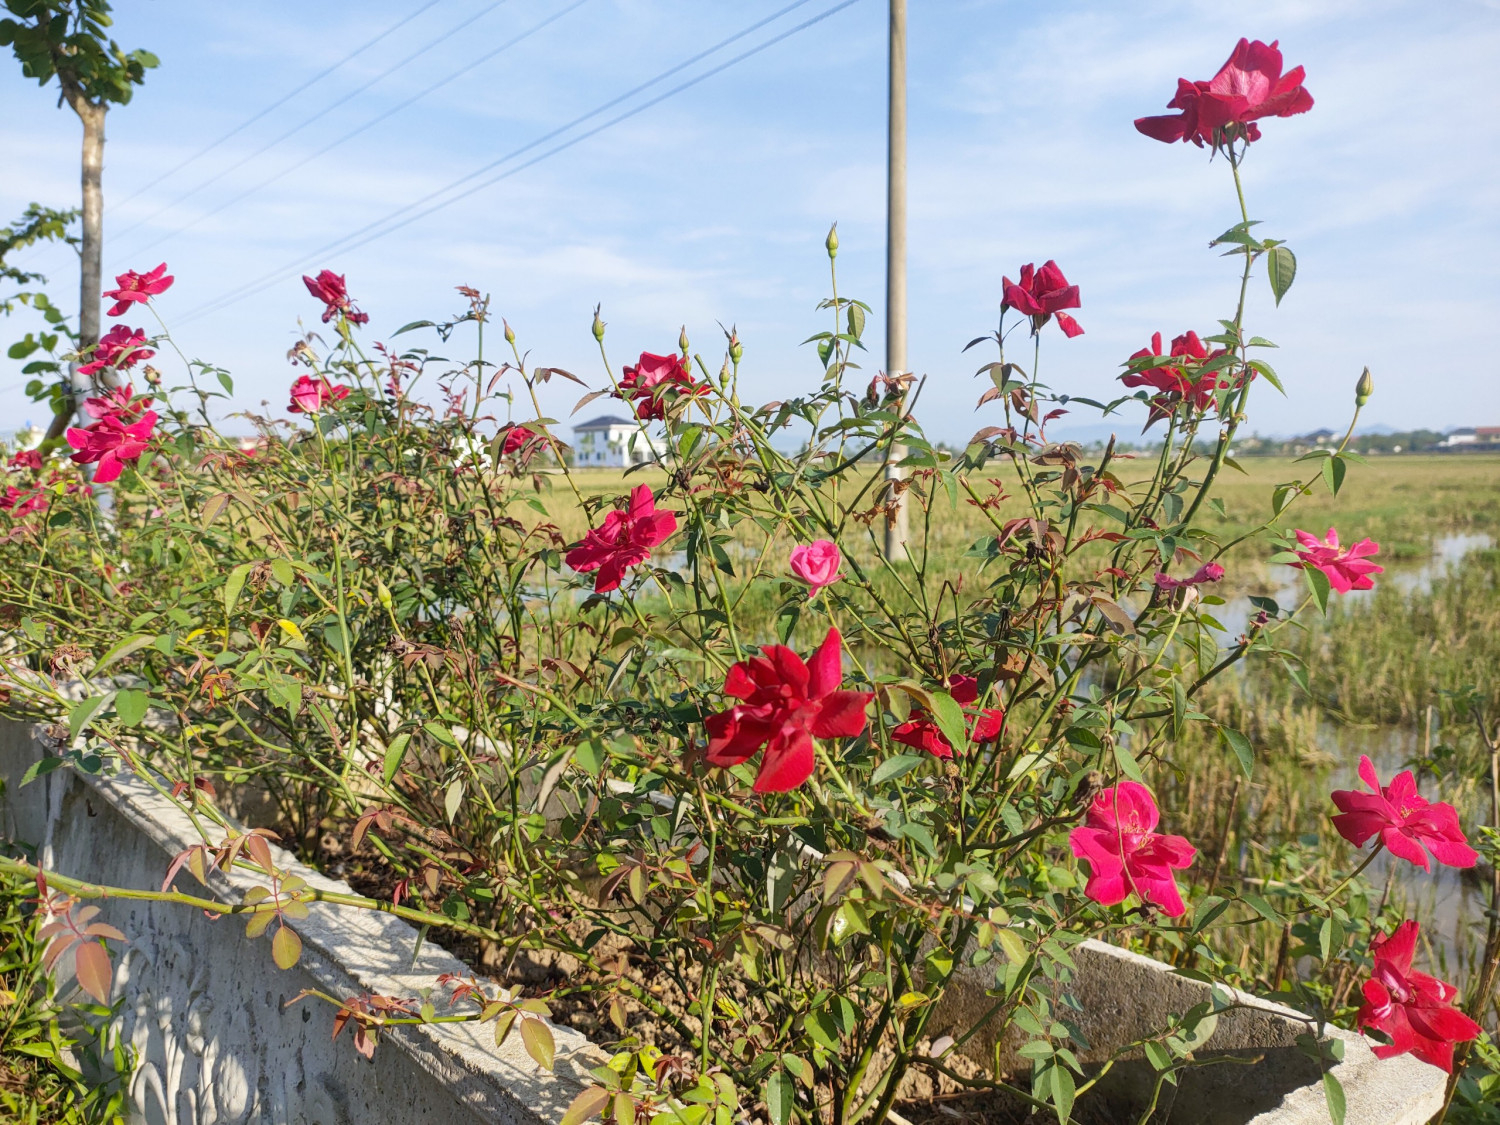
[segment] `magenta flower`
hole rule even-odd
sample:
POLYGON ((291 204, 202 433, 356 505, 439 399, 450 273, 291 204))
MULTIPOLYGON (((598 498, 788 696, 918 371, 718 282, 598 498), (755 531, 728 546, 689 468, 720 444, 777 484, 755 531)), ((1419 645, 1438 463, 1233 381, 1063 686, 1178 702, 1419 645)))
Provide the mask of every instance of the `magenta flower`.
POLYGON ((1176 579, 1169 577, 1165 572, 1157 571, 1154 577, 1155 585, 1161 589, 1169 591, 1180 588, 1196 586, 1220 581, 1224 577, 1225 571, 1223 566, 1215 562, 1210 562, 1204 564, 1188 578, 1176 579))
POLYGON ((1003 290, 1002 309, 1012 308, 1031 318, 1033 334, 1037 332, 1055 315, 1060 327, 1069 338, 1083 334, 1084 330, 1073 318, 1062 310, 1081 307, 1079 286, 1069 284, 1055 261, 1048 260, 1040 269, 1029 263, 1021 268, 1019 282, 1012 282, 1007 276, 1002 279, 1003 290))
POLYGON ((1090 804, 1084 825, 1073 829, 1068 840, 1075 856, 1088 862, 1091 870, 1084 894, 1102 905, 1116 905, 1132 893, 1160 907, 1168 916, 1177 917, 1186 911, 1172 871, 1186 868, 1192 864, 1198 850, 1183 837, 1158 834, 1154 830, 1159 821, 1159 811, 1151 791, 1143 784, 1127 781, 1101 791, 1090 804))
POLYGON ((1378 834, 1389 852, 1430 871, 1424 845, 1440 863, 1457 868, 1475 867, 1479 854, 1468 845, 1454 806, 1443 802, 1430 803, 1419 795, 1413 774, 1409 769, 1394 776, 1389 786, 1382 787, 1370 757, 1361 756, 1358 776, 1373 791, 1332 791, 1331 798, 1341 812, 1331 818, 1338 833, 1357 848, 1378 834))
POLYGON ((0 509, 10 512, 13 516, 18 518, 46 508, 48 504, 47 492, 41 485, 37 484, 25 489, 8 485, 0 496, 0 509))
POLYGON ((326 324, 341 314, 351 323, 362 325, 368 322, 369 316, 355 308, 347 292, 345 277, 325 268, 315 278, 304 275, 303 280, 311 295, 325 303, 322 321, 326 324))
POLYGON ((8 467, 12 470, 29 470, 39 472, 43 466, 42 456, 38 450, 30 449, 18 451, 11 456, 8 467))
POLYGON ((1337 532, 1331 527, 1325 540, 1320 540, 1307 531, 1295 530, 1295 536, 1303 548, 1294 552, 1301 561, 1289 564, 1300 569, 1312 566, 1319 570, 1328 578, 1331 589, 1341 594, 1353 590, 1367 590, 1373 587, 1373 575, 1383 573, 1383 567, 1364 560, 1379 552, 1379 544, 1368 538, 1346 548, 1341 548, 1337 532))
POLYGON ((670 511, 656 508, 650 486, 640 485, 632 491, 626 510, 611 510, 599 528, 589 530, 582 541, 565 555, 566 564, 578 572, 597 571, 594 591, 602 593, 618 588, 626 570, 649 559, 651 550, 667 540, 677 529, 677 517, 670 511))
POLYGON ((159 416, 153 411, 147 411, 133 422, 122 412, 107 414, 85 429, 69 428, 66 433, 68 444, 78 451, 70 457, 76 464, 98 463, 93 482, 100 484, 112 482, 118 478, 125 463, 134 463, 147 449, 159 416))
POLYGON ((316 379, 303 374, 294 382, 290 390, 289 413, 315 414, 331 401, 339 401, 347 397, 350 388, 339 384, 331 384, 321 376, 316 379))
POLYGON ((146 338, 142 330, 129 328, 123 325, 116 325, 98 341, 93 350, 90 362, 79 367, 79 374, 90 375, 109 368, 120 370, 128 369, 140 361, 151 358, 156 353, 145 346, 146 338))
MULTIPOLYGON (((964 708, 968 719, 968 738, 975 743, 991 742, 1000 736, 1005 714, 1002 708, 988 708, 976 711, 970 706, 978 700, 978 683, 974 677, 962 675, 949 676, 947 685, 950 696, 964 708)), ((908 720, 894 728, 891 733, 892 740, 900 744, 923 750, 940 759, 952 759, 955 748, 923 708, 915 708, 908 720)))
POLYGON ((810 598, 816 596, 820 589, 841 580, 844 576, 839 573, 841 555, 837 545, 826 539, 819 539, 807 545, 797 545, 791 552, 789 565, 794 575, 813 589, 810 598))
POLYGON ((517 424, 510 427, 506 432, 502 444, 501 452, 503 456, 508 456, 518 451, 528 442, 537 436, 535 432, 525 426, 517 424))
POLYGON ((1136 119, 1135 126, 1140 133, 1164 142, 1190 141, 1202 147, 1241 137, 1252 143, 1261 137, 1256 120, 1267 116, 1286 117, 1306 112, 1314 105, 1311 95, 1303 88, 1304 70, 1300 66, 1282 75, 1283 59, 1275 40, 1269 45, 1242 38, 1213 80, 1192 82, 1180 78, 1176 95, 1167 105, 1180 113, 1136 119))
POLYGON ((820 647, 806 663, 791 649, 778 645, 766 645, 758 656, 730 667, 723 692, 744 702, 706 719, 709 740, 706 759, 713 766, 725 768, 745 762, 764 746, 764 754, 753 788, 758 793, 791 791, 811 777, 815 764, 814 739, 850 738, 861 734, 867 723, 866 709, 874 693, 842 690, 841 636, 831 627, 820 647))
POLYGON ((625 367, 620 381, 621 397, 631 404, 638 419, 645 420, 659 420, 663 418, 665 407, 672 396, 679 394, 697 396, 709 393, 708 385, 695 382, 685 360, 677 355, 663 356, 650 353, 642 353, 636 365, 625 367))
POLYGON ((1373 1054, 1382 1059, 1408 1053, 1451 1074, 1455 1042, 1477 1039, 1482 1030, 1479 1025, 1452 1005, 1458 994, 1451 984, 1410 968, 1419 935, 1419 923, 1406 919, 1390 935, 1376 934, 1369 945, 1373 958, 1372 976, 1361 986, 1364 999, 1356 1020, 1361 1028, 1373 1028, 1389 1036, 1391 1043, 1373 1046, 1373 1054))
POLYGON ((145 303, 153 296, 158 295, 168 289, 174 282, 173 276, 164 276, 167 266, 164 262, 144 275, 132 270, 116 277, 117 286, 115 290, 102 292, 102 297, 117 301, 107 312, 110 317, 119 317, 130 309, 133 303, 145 303))

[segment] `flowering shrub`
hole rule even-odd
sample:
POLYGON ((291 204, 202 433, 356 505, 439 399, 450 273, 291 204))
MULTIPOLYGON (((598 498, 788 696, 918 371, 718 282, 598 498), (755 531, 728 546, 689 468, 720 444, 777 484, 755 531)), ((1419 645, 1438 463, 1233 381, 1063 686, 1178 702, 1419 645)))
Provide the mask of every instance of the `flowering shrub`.
MULTIPOLYGON (((1204 688, 1248 659, 1292 660, 1281 639, 1300 611, 1373 583, 1375 544, 1283 537, 1289 509, 1321 481, 1337 493, 1354 459, 1342 447, 1318 453, 1315 473, 1276 488, 1265 525, 1224 543, 1204 517, 1255 388, 1281 384, 1243 320, 1247 286, 1262 265, 1279 303, 1296 273, 1289 248, 1253 235, 1240 172, 1263 118, 1304 112, 1312 102, 1273 45, 1242 43, 1215 80, 1180 85, 1174 118, 1137 122, 1147 136, 1209 145, 1234 183, 1239 219, 1217 239, 1240 269, 1236 307, 1210 335, 1187 333, 1129 356, 1112 412, 1137 409, 1162 427, 1161 449, 1139 469, 1111 443, 1098 457, 1044 435, 1065 401, 1038 379, 1042 343, 1068 347, 1082 295, 1052 261, 1006 281, 985 375, 987 423, 958 455, 936 449, 914 418, 915 380, 898 371, 855 382, 867 306, 843 296, 824 301, 817 382, 789 401, 748 406, 736 334, 711 364, 689 346, 616 369, 594 314, 607 393, 630 405, 645 445, 659 423, 666 449, 650 480, 617 497, 574 469, 535 396, 539 384, 576 374, 529 364, 508 324, 497 366, 488 299, 469 288, 461 315, 397 332, 474 330, 475 359, 455 368, 419 347, 360 346, 364 315, 331 269, 303 280, 337 335, 298 344, 288 423, 259 418, 251 450, 179 408, 157 415, 127 387, 89 401, 94 423, 67 436, 98 484, 116 482, 107 522, 87 492, 10 506, 0 591, 15 649, 8 670, 11 713, 53 715, 65 704, 55 680, 83 676, 89 692, 67 714, 83 744, 41 765, 138 769, 195 814, 205 836, 167 871, 160 898, 245 916, 282 966, 301 955, 294 923, 320 895, 276 869, 264 827, 245 833, 223 814, 220 792, 251 791, 271 802, 281 839, 314 861, 338 855, 362 890, 339 907, 384 910, 464 939, 503 979, 525 955, 566 959, 548 999, 470 982, 438 981, 432 997, 335 997, 329 1025, 376 1059, 381 1027, 435 1017, 486 1020, 551 1067, 546 1015, 561 1003, 622 1052, 568 1115, 627 1121, 669 1105, 726 1123, 748 1102, 772 1121, 882 1122, 919 1075, 939 1088, 999 1091, 1066 1121, 1115 1064, 1143 1050, 1157 1091, 1191 1065, 1233 997, 1223 990, 1142 1040, 1093 1054, 1072 1020, 1073 947, 1091 935, 1168 953, 1182 972, 1285 992, 1309 1014, 1305 1048, 1324 1074, 1338 1055, 1322 1028, 1337 1017, 1444 1067, 1478 1028, 1453 1008, 1454 989, 1411 969, 1416 925, 1382 938, 1360 874, 1378 852, 1451 863, 1474 856, 1449 806, 1422 802, 1408 774, 1376 794, 1334 793, 1337 831, 1355 845, 1380 840, 1354 871, 1314 872, 1275 899, 1189 874, 1210 843, 1173 835, 1149 782, 1213 745, 1249 777, 1257 763, 1250 739, 1199 710, 1204 688), (1223 637, 1212 589, 1258 544, 1306 577, 1307 593, 1295 611, 1264 597, 1242 636, 1223 637), (1216 928, 1273 925, 1300 971, 1249 980, 1207 941, 1216 928), (259 871, 266 883, 242 904, 203 903, 191 886, 213 865, 259 871), (977 973, 993 1002, 979 1023, 956 1024, 944 997, 977 973), (964 509, 986 525, 960 556, 940 550, 943 522, 964 509), (905 558, 886 559, 877 540, 898 503, 913 509, 905 558), (1014 359, 1016 334, 1032 340, 1030 371, 1014 359), (812 435, 794 454, 783 438, 794 424, 812 435), (436 409, 413 396, 423 379, 436 384, 436 409), (907 479, 884 481, 899 449, 907 479), (1018 1041, 1020 1065, 990 1045, 1018 1041)), ((233 391, 229 374, 197 362, 167 401, 204 403, 233 391)), ((161 295, 161 269, 122 279, 117 310, 161 295)), ((1343 1098, 1331 1073, 1324 1080, 1336 1117, 1343 1098)))

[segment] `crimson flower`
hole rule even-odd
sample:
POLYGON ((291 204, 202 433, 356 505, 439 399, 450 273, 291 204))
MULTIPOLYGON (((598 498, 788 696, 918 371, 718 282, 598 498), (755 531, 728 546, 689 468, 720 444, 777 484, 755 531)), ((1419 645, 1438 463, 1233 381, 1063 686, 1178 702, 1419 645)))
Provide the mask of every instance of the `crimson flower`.
POLYGON ((138 362, 155 356, 154 350, 145 347, 146 337, 142 330, 129 328, 123 325, 116 325, 100 339, 93 349, 91 361, 79 367, 79 374, 92 375, 107 368, 128 369, 138 362))
POLYGON ((610 510, 600 528, 590 529, 580 543, 566 554, 565 563, 578 572, 597 571, 594 590, 600 594, 618 588, 627 569, 646 561, 650 557, 651 549, 666 541, 677 529, 677 519, 674 513, 655 507, 653 492, 648 485, 639 485, 632 491, 626 510, 610 510))
POLYGON ((815 597, 820 589, 842 579, 839 569, 841 562, 841 554, 836 544, 826 539, 819 539, 808 545, 798 545, 791 552, 789 565, 794 575, 812 588, 811 597, 815 597))
POLYGON ((154 411, 147 411, 132 421, 124 411, 106 414, 87 428, 69 428, 65 434, 68 442, 76 451, 70 459, 79 464, 98 463, 93 482, 101 484, 112 482, 118 478, 125 463, 136 461, 148 447, 158 416, 154 411))
POLYGON ((84 412, 96 420, 112 415, 124 422, 132 422, 138 420, 149 408, 152 401, 151 397, 134 398, 133 384, 122 387, 107 388, 99 395, 86 398, 83 405, 84 412))
POLYGON ((1223 566, 1215 562, 1209 562, 1201 566, 1192 576, 1182 579, 1171 578, 1164 572, 1158 571, 1154 577, 1154 583, 1158 588, 1169 591, 1181 588, 1201 585, 1220 581, 1224 577, 1225 571, 1223 566))
POLYGON ((1315 103, 1302 84, 1305 74, 1301 65, 1282 75, 1283 59, 1276 40, 1269 45, 1242 38, 1216 76, 1208 82, 1179 79, 1177 94, 1167 105, 1180 113, 1136 119, 1135 126, 1140 133, 1164 142, 1190 141, 1202 148, 1206 143, 1214 147, 1242 136, 1249 143, 1261 139, 1257 119, 1265 117, 1287 117, 1308 111, 1315 103))
POLYGON ((1326 539, 1320 540, 1304 530, 1296 530, 1295 535, 1302 548, 1294 552, 1301 561, 1289 564, 1299 569, 1311 566, 1319 570, 1328 578, 1331 589, 1339 593, 1346 593, 1352 590, 1367 590, 1373 587, 1373 574, 1383 573, 1383 567, 1365 560, 1379 552, 1379 544, 1368 538, 1346 548, 1341 547, 1337 532, 1330 527, 1326 539))
POLYGON ((1408 770, 1395 775, 1388 786, 1381 787, 1376 769, 1368 756, 1360 757, 1359 777, 1372 791, 1332 791, 1331 798, 1341 812, 1331 819, 1338 833, 1357 848, 1378 834, 1391 853, 1430 871, 1424 845, 1440 863, 1457 868, 1475 867, 1479 854, 1467 844, 1454 807, 1444 802, 1430 803, 1419 795, 1413 773, 1408 770))
MULTIPOLYGON (((974 711, 968 708, 978 700, 978 684, 974 677, 953 674, 947 681, 948 692, 953 699, 965 708, 968 716, 968 736, 970 741, 977 743, 991 742, 998 738, 1004 722, 1004 710, 997 707, 974 711)), ((909 720, 895 727, 890 736, 894 742, 924 750, 939 759, 951 759, 954 754, 954 747, 937 725, 923 709, 915 708, 909 720)))
POLYGON ((167 266, 164 262, 144 275, 133 270, 116 277, 117 286, 115 290, 102 292, 101 297, 114 299, 116 303, 108 310, 108 316, 117 317, 127 312, 133 303, 145 303, 152 297, 166 291, 175 280, 171 275, 164 276, 167 266))
POLYGON ((1101 791, 1089 805, 1084 825, 1073 829, 1068 840, 1075 856, 1088 862, 1092 870, 1084 891, 1087 896, 1104 906, 1119 904, 1131 893, 1160 907, 1170 918, 1182 915, 1186 909, 1171 871, 1190 867, 1198 850, 1183 837, 1158 834, 1154 830, 1159 821, 1159 811, 1151 791, 1143 784, 1127 781, 1101 791))
POLYGON ((513 454, 538 435, 533 430, 521 425, 514 425, 507 430, 502 444, 501 453, 505 456, 513 454))
POLYGON ((790 791, 800 785, 812 775, 816 761, 812 739, 850 738, 859 735, 867 725, 866 709, 874 693, 842 689, 841 635, 831 627, 824 641, 806 663, 791 649, 778 645, 766 645, 759 656, 733 665, 727 674, 723 692, 744 702, 706 719, 709 740, 706 759, 713 766, 725 768, 744 763, 764 746, 764 754, 753 788, 758 793, 790 791))
POLYGON ((1019 282, 1013 282, 1007 277, 1002 278, 1003 290, 1002 309, 1012 308, 1031 318, 1033 334, 1037 332, 1055 315, 1060 328, 1070 338, 1083 334, 1084 330, 1073 318, 1062 310, 1081 307, 1079 286, 1069 284, 1055 261, 1049 260, 1039 270, 1031 262, 1021 268, 1019 282))
POLYGON ((40 471, 43 466, 43 462, 40 452, 34 449, 18 451, 11 456, 8 467, 13 470, 25 470, 40 471))
POLYGON ((1358 1026, 1382 1031, 1392 1042, 1373 1046, 1373 1054, 1382 1059, 1408 1053, 1452 1073, 1454 1043, 1475 1039, 1481 1032, 1480 1026, 1452 1005, 1458 994, 1453 985, 1410 968, 1420 930, 1417 922, 1405 919, 1390 935, 1376 934, 1369 945, 1373 958, 1372 977, 1361 986, 1364 1000, 1357 1017, 1358 1026))
POLYGON ((46 490, 38 484, 24 489, 12 485, 6 487, 0 498, 0 510, 8 511, 15 517, 21 517, 46 508, 48 503, 46 490))
POLYGON ((643 352, 635 366, 625 366, 620 384, 620 397, 631 403, 637 418, 644 420, 661 420, 664 416, 665 396, 669 394, 703 395, 709 393, 709 387, 694 381, 685 360, 677 355, 663 356, 643 352))
POLYGON ((303 280, 311 295, 325 303, 322 321, 326 324, 341 314, 351 323, 362 325, 369 321, 368 315, 356 309, 348 296, 345 277, 325 268, 314 278, 304 275, 303 280))
POLYGON ((339 401, 347 397, 350 388, 339 384, 330 384, 323 376, 316 379, 304 374, 296 380, 290 389, 290 403, 288 407, 289 412, 311 414, 316 413, 331 401, 339 401))
POLYGON ((1161 332, 1153 333, 1151 345, 1132 354, 1128 362, 1133 365, 1152 358, 1165 355, 1178 362, 1152 367, 1135 367, 1120 377, 1122 384, 1129 387, 1148 386, 1160 392, 1152 401, 1152 411, 1148 426, 1171 413, 1179 403, 1187 403, 1194 411, 1204 411, 1214 404, 1216 390, 1222 385, 1216 372, 1205 373, 1198 370, 1206 362, 1225 355, 1224 348, 1211 352, 1193 330, 1172 339, 1170 352, 1163 352, 1161 332))

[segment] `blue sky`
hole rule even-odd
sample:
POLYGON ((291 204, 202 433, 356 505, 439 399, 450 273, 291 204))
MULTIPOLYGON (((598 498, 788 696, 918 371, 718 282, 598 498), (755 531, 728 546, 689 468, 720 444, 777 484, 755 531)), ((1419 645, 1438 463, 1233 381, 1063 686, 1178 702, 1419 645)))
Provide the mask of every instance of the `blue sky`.
MULTIPOLYGON (((602 302, 613 362, 673 347, 681 323, 710 363, 722 350, 716 321, 739 326, 750 393, 777 399, 816 384, 817 359, 798 342, 826 326, 814 307, 828 287, 823 235, 838 220, 840 291, 871 303, 869 370, 882 364, 885 42, 883 0, 860 0, 720 73, 454 204, 361 246, 317 256, 314 252, 524 146, 784 7, 792 0, 436 0, 378 0, 227 5, 175 0, 121 0, 114 14, 121 44, 151 48, 163 60, 131 105, 110 113, 106 157, 106 273, 168 262, 178 281, 160 307, 183 350, 231 369, 242 407, 285 409, 289 347, 318 312, 296 275, 331 266, 373 318, 364 339, 385 340, 404 322, 458 312, 460 283, 488 291, 536 360, 603 382, 588 324, 602 302), (159 184, 138 190, 414 11, 398 30, 159 184), (206 314, 188 315, 269 273, 280 280, 206 314)), ((1500 308, 1500 99, 1492 75, 1500 50, 1500 5, 1493 0, 1144 3, 911 0, 910 367, 929 377, 920 414, 932 436, 959 441, 995 418, 972 408, 983 386, 961 346, 994 327, 1004 274, 1052 257, 1083 290, 1080 339, 1046 330, 1041 375, 1059 391, 1108 398, 1121 362, 1155 332, 1207 331, 1232 312, 1237 276, 1205 243, 1238 218, 1227 167, 1190 145, 1164 146, 1134 132, 1132 118, 1162 111, 1179 77, 1210 78, 1240 36, 1280 40, 1289 65, 1303 64, 1317 105, 1306 117, 1270 121, 1245 170, 1250 213, 1298 253, 1299 278, 1279 310, 1261 278, 1252 291, 1248 327, 1282 346, 1271 358, 1289 394, 1263 389, 1252 401, 1252 428, 1282 434, 1344 423, 1361 366, 1373 368, 1378 392, 1363 421, 1402 427, 1500 423, 1500 373, 1490 334, 1500 308)), ((0 69, 0 216, 13 217, 32 199, 63 207, 77 199, 78 121, 6 58, 0 69)), ((501 173, 833 7, 837 0, 808 0, 743 39, 496 170, 501 173)), ((0 430, 42 413, 24 399, 15 363, 0 358, 0 430)), ((70 261, 56 250, 22 258, 54 276, 53 292, 66 307, 77 290, 70 261)), ((566 419, 579 390, 567 383, 543 401, 551 416, 566 419)))

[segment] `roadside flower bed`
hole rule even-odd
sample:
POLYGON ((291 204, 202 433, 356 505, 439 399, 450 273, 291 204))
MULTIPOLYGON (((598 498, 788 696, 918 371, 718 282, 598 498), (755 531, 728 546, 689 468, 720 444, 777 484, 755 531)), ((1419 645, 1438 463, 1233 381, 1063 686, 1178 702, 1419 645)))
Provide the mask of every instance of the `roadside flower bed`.
MULTIPOLYGON (((576 473, 536 388, 580 375, 531 362, 503 320, 498 356, 489 299, 473 289, 449 322, 416 321, 367 349, 368 320, 332 269, 303 279, 332 338, 309 337, 293 349, 287 423, 250 416, 259 435, 248 447, 212 426, 207 405, 234 393, 229 372, 177 356, 187 384, 169 389, 147 360, 177 355, 169 335, 119 325, 85 358, 102 387, 66 441, 91 481, 53 455, 12 459, 0 549, 9 714, 64 719, 81 742, 39 768, 139 769, 196 818, 204 837, 165 872, 159 898, 185 902, 212 865, 260 872, 265 886, 221 910, 288 967, 301 955, 295 925, 315 893, 275 868, 264 828, 242 833, 221 811, 220 793, 253 790, 276 808, 279 839, 314 862, 336 848, 366 879, 347 909, 383 909, 470 946, 499 980, 437 980, 429 997, 332 997, 328 1028, 377 1061, 383 1028, 441 1018, 485 1021, 551 1068, 546 1016, 562 1003, 593 1009, 619 1052, 568 1116, 629 1125, 643 1114, 726 1125, 748 1110, 774 1124, 884 1122, 917 1074, 942 1089, 995 1090, 1067 1122, 1115 1063, 1085 1069, 1072 1009, 1070 948, 1089 936, 1171 952, 1180 970, 1221 981, 1238 972, 1201 940, 1216 928, 1271 924, 1305 967, 1277 981, 1309 1020, 1303 1047, 1323 1072, 1331 1113, 1343 1117, 1326 1022, 1358 1023, 1380 1046, 1452 1069, 1481 1031, 1450 985, 1414 969, 1416 920, 1383 934, 1362 873, 1377 852, 1468 868, 1479 860, 1450 805, 1421 798, 1411 775, 1330 796, 1331 826, 1355 847, 1379 840, 1351 869, 1312 875, 1278 899, 1183 879, 1213 845, 1173 834, 1148 778, 1211 746, 1252 774, 1256 747, 1196 708, 1203 687, 1248 659, 1291 661, 1284 639, 1298 616, 1376 581, 1378 545, 1292 528, 1291 508, 1316 486, 1339 491, 1356 460, 1340 444, 1272 494, 1269 519, 1252 534, 1221 543, 1206 515, 1254 391, 1281 387, 1243 313, 1251 278, 1264 271, 1279 304, 1297 268, 1285 243, 1253 233, 1242 174, 1268 120, 1308 112, 1313 100, 1274 44, 1242 41, 1212 81, 1180 82, 1170 115, 1135 122, 1145 136, 1206 146, 1236 194, 1237 220, 1212 242, 1240 272, 1232 315, 1122 358, 1122 396, 1102 407, 1162 427, 1155 464, 1048 440, 1046 424, 1078 403, 1040 381, 1042 354, 1081 335, 1082 290, 1051 260, 1006 278, 982 376, 984 425, 958 455, 929 443, 913 413, 920 384, 904 372, 859 373, 867 306, 837 294, 820 304, 814 381, 795 399, 752 406, 737 333, 707 360, 681 332, 674 352, 612 362, 600 313, 593 320, 604 381, 578 404, 613 395, 649 439, 665 432, 662 463, 621 495, 601 495, 576 473), (1216 584, 1253 551, 1302 571, 1307 593, 1295 609, 1262 599, 1244 634, 1230 639, 1213 616, 1216 584), (962 1054, 977 1026, 946 1026, 940 1002, 963 967, 994 971, 986 1036, 1019 1035, 1029 1072, 1013 1073, 962 1054), (987 529, 957 558, 935 551, 935 525, 957 510, 978 512, 987 529), (532 953, 577 966, 554 989, 525 991, 509 970, 532 953), (474 359, 457 366, 397 337, 473 333, 474 359), (898 503, 913 517, 905 557, 885 558, 880 535, 898 503), (56 683, 79 677, 88 697, 66 704, 56 683), (1329 983, 1358 976, 1362 1005, 1329 983), (884 478, 899 448, 905 480, 884 478)), ((0 870, 40 880, 56 937, 76 949, 81 987, 104 1000, 115 934, 93 931, 68 879, 3 859, 0 870)), ((1163 1084, 1205 1061, 1195 1052, 1233 1001, 1223 990, 1138 1043, 1163 1084)), ((166 265, 121 276, 110 316, 171 308, 166 265)), ((838 241, 827 240, 833 292, 838 241)))

